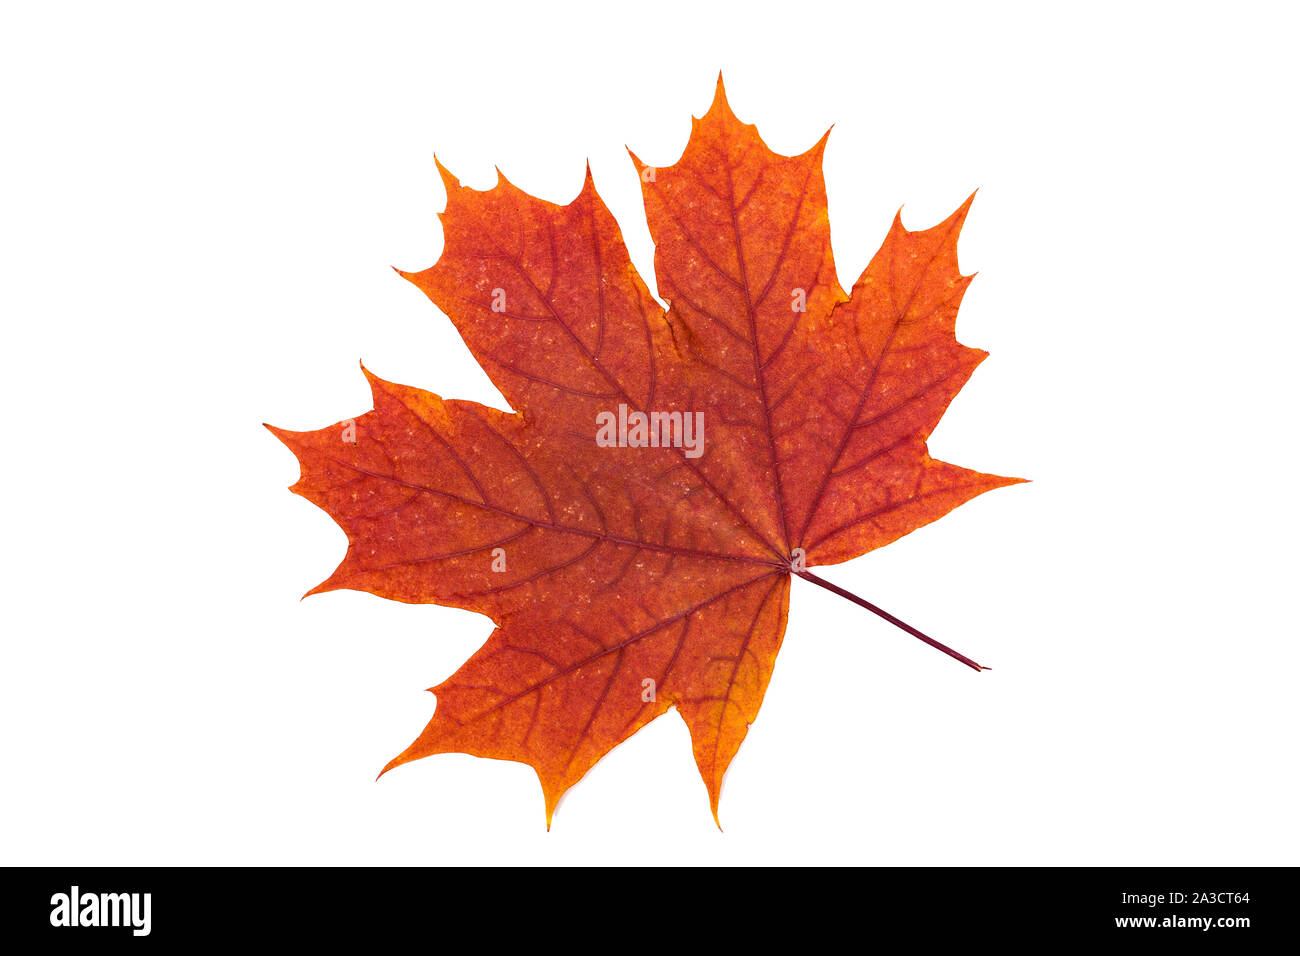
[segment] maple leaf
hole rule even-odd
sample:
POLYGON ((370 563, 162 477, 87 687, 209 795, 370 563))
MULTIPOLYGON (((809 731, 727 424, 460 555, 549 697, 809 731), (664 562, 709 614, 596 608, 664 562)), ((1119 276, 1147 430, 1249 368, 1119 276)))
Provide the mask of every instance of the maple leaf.
POLYGON ((309 594, 349 587, 403 602, 441 604, 482 612, 498 625, 484 646, 438 687, 434 717, 416 740, 384 769, 436 753, 457 752, 524 762, 535 768, 544 792, 548 827, 560 796, 609 750, 673 706, 686 721, 716 821, 722 777, 758 712, 785 630, 792 573, 848 595, 805 569, 844 561, 889 543, 987 490, 1016 482, 930 459, 925 440, 985 353, 957 343, 954 319, 970 279, 957 271, 956 242, 971 199, 935 228, 912 233, 896 218, 881 248, 847 296, 835 280, 821 162, 826 137, 798 157, 778 156, 731 113, 719 78, 716 97, 675 166, 655 168, 637 159, 665 312, 633 267, 614 219, 588 177, 575 200, 560 206, 530 196, 502 178, 486 192, 464 188, 438 163, 447 193, 444 252, 429 270, 405 275, 447 314, 514 414, 385 381, 364 370, 372 388, 374 411, 316 432, 272 431, 299 457, 302 477, 291 489, 325 509, 348 534, 348 552, 336 571, 309 594))

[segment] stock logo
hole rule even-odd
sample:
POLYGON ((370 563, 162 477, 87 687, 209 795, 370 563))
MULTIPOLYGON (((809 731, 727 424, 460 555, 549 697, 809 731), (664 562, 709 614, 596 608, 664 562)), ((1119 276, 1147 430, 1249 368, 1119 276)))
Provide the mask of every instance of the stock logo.
POLYGON ((82 893, 77 885, 73 885, 68 893, 56 893, 51 898, 50 924, 54 927, 130 927, 134 936, 148 936, 151 928, 151 893, 82 893))
POLYGON ((626 404, 619 404, 617 413, 610 411, 600 411, 596 417, 596 444, 600 447, 671 447, 684 449, 685 458, 701 458, 704 448, 704 412, 652 411, 648 413, 629 409, 626 404))

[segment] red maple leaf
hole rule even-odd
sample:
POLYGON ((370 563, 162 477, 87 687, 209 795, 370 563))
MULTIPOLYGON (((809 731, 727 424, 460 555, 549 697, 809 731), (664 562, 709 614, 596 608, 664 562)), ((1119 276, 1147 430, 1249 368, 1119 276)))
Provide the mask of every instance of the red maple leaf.
POLYGON ((404 602, 444 604, 485 613, 498 625, 486 644, 434 691, 437 709, 425 730, 386 769, 435 753, 458 752, 525 762, 536 769, 544 791, 548 825, 558 800, 604 753, 674 705, 685 720, 716 819, 720 782, 760 706, 784 633, 792 573, 845 593, 805 569, 849 560, 927 524, 980 493, 1017 481, 932 460, 925 439, 985 353, 958 344, 953 324, 969 279, 958 272, 955 244, 971 200, 935 228, 911 233, 896 218, 880 250, 847 296, 835 281, 821 160, 826 138, 798 157, 778 156, 730 112, 719 79, 717 95, 676 166, 653 168, 638 161, 664 311, 631 264, 618 227, 588 176, 579 195, 566 206, 535 199, 504 180, 485 192, 464 188, 439 164, 447 192, 444 252, 433 268, 406 276, 449 316, 514 413, 387 382, 369 373, 375 410, 312 433, 271 429, 298 456, 303 474, 292 490, 324 508, 348 534, 349 550, 337 570, 311 593, 350 587, 404 602))

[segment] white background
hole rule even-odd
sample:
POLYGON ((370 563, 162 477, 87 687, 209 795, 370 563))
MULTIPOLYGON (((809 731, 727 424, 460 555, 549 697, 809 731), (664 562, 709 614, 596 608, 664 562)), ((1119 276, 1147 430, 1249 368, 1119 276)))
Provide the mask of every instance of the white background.
POLYGON ((1 28, 4 353, 4 581, 0 860, 34 864, 439 863, 1297 864, 1296 550, 1297 220, 1294 13, 1284 5, 1112 5, 711 4, 693 3, 416 4, 7 5, 1 28), (959 248, 964 271, 979 271, 957 324, 961 341, 991 351, 932 439, 935 457, 1034 482, 993 492, 889 547, 824 573, 996 669, 977 675, 833 595, 796 580, 788 634, 763 710, 727 779, 717 831, 681 719, 671 712, 609 755, 564 800, 548 835, 534 771, 518 764, 443 755, 373 778, 426 724, 437 684, 487 639, 490 621, 467 612, 341 591, 298 601, 342 559, 345 536, 322 511, 287 492, 298 465, 260 423, 315 429, 371 407, 357 360, 387 379, 502 406, 446 318, 388 267, 427 268, 442 249, 433 152, 470 187, 490 186, 495 163, 521 188, 558 202, 577 194, 586 158, 648 282, 653 253, 626 144, 654 166, 675 162, 722 69, 734 110, 780 152, 803 151, 834 123, 825 163, 836 259, 846 288, 876 250, 898 206, 909 228, 930 227, 980 187, 959 248))

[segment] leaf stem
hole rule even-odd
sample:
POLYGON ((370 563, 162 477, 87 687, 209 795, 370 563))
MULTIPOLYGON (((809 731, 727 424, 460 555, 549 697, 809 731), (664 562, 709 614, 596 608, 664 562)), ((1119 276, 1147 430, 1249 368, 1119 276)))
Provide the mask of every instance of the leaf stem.
POLYGON ((879 607, 860 597, 808 571, 795 571, 797 575, 847 599, 865 608, 924 642, 977 671, 993 669, 981 665, 949 647, 933 639, 879 607))

